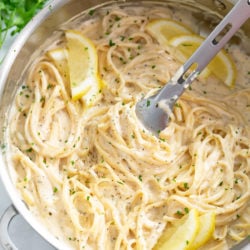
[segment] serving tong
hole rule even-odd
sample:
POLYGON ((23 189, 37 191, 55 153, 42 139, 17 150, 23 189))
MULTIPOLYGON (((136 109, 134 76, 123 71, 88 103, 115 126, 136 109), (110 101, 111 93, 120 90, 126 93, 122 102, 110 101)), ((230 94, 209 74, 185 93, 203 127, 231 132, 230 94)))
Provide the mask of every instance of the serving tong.
POLYGON ((157 136, 161 130, 163 130, 168 124, 172 110, 176 102, 185 90, 209 63, 246 21, 250 16, 250 0, 239 0, 229 13, 228 13, 214 30, 210 34, 184 65, 180 67, 170 81, 156 94, 147 98, 143 99, 136 104, 136 114, 139 119, 147 129, 157 136), (192 71, 191 68, 196 67, 192 71))

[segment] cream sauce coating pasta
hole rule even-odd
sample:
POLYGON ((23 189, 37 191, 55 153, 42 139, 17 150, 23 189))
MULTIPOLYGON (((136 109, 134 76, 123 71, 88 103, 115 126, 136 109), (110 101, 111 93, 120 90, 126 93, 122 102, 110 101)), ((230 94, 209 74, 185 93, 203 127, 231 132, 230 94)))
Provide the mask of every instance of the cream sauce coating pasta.
MULTIPOLYGON (((92 40, 98 52, 100 74, 106 85, 95 104, 86 110, 80 101, 71 101, 68 79, 44 53, 32 66, 29 75, 16 94, 9 120, 9 141, 13 172, 12 179, 29 208, 56 237, 75 249, 152 249, 163 231, 170 223, 178 219, 190 209, 195 208, 201 213, 213 210, 216 214, 216 228, 212 239, 201 249, 227 249, 250 234, 250 94, 250 59, 239 47, 231 45, 228 50, 236 62, 238 73, 235 89, 230 89, 212 75, 207 79, 197 79, 178 101, 175 107, 169 124, 159 135, 159 139, 145 129, 136 116, 135 103, 143 97, 151 95, 166 83, 181 64, 175 59, 171 48, 159 45, 156 40, 145 31, 145 25, 154 18, 165 17, 182 21, 198 32, 193 16, 159 7, 150 9, 140 7, 114 8, 96 11, 88 20, 73 27, 92 40)), ((52 46, 65 46, 65 38, 63 37, 52 46)))

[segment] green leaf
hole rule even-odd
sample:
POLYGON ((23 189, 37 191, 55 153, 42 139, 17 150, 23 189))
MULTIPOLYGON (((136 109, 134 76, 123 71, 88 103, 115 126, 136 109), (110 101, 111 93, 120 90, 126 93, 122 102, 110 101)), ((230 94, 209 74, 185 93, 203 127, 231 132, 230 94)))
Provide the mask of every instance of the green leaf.
POLYGON ((7 36, 7 35, 9 31, 12 36, 15 34, 21 31, 25 26, 31 19, 44 5, 47 1, 48 0, 2 0, 0 3, 0 48, 1 48, 7 36))

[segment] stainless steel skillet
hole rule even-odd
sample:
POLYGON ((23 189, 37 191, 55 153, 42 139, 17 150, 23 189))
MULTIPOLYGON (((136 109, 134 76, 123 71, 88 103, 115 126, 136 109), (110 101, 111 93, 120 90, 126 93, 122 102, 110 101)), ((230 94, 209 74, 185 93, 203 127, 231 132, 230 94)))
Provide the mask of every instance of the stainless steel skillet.
MULTIPOLYGON (((32 58, 32 54, 36 52, 41 45, 55 30, 60 29, 60 25, 81 12, 85 10, 95 8, 96 6, 121 3, 124 4, 136 4, 140 5, 142 1, 134 0, 122 0, 118 1, 102 0, 52 0, 46 8, 34 18, 18 37, 11 48, 1 69, 0 76, 0 128, 0 137, 1 143, 4 142, 3 136, 5 115, 8 111, 9 104, 12 101, 15 89, 23 74, 25 65, 27 65, 32 58)), ((27 222, 47 241, 57 249, 67 249, 67 246, 60 242, 54 237, 34 218, 21 199, 11 181, 8 169, 8 164, 3 151, 0 157, 0 177, 13 204, 6 211, 1 220, 0 233, 1 237, 0 241, 5 247, 5 249, 17 249, 8 236, 8 227, 12 218, 19 214, 24 217, 27 222)), ((222 0, 158 0, 149 0, 153 4, 163 3, 170 6, 175 6, 179 8, 186 8, 196 16, 202 22, 210 22, 210 20, 217 20, 224 16, 232 6, 231 1, 222 0), (207 15, 199 16, 199 13, 207 13, 207 15)), ((248 238, 238 247, 232 249, 236 250, 245 249, 250 249, 249 239, 248 238)), ((244 28, 246 33, 250 38, 250 22, 244 28)), ((250 48, 250 39, 247 39, 245 45, 250 48)), ((0 203, 2 201, 0 196, 0 203)))

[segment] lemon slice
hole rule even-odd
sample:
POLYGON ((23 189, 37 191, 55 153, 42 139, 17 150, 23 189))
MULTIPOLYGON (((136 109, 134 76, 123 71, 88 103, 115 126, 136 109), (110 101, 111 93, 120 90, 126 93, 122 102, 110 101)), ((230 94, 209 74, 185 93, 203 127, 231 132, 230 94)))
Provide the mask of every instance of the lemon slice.
POLYGON ((216 77, 222 81, 228 86, 232 89, 235 85, 236 78, 237 72, 235 64, 230 56, 226 52, 225 50, 221 50, 213 60, 208 64, 208 68, 216 77))
POLYGON ((68 79, 69 78, 68 61, 68 53, 66 49, 62 48, 56 48, 58 49, 53 49, 48 51, 47 54, 52 61, 53 61, 55 65, 58 69, 61 74, 66 78, 68 79))
POLYGON ((98 75, 98 57, 97 52, 95 46, 91 40, 84 36, 80 32, 73 30, 68 30, 65 34, 66 36, 68 52, 68 62, 70 82, 72 99, 77 100, 81 98, 87 106, 91 105, 96 101, 101 88, 102 84, 98 75))
MULTIPOLYGON (((204 76, 208 76, 211 72, 212 73, 219 79, 227 85, 227 86, 232 87, 234 86, 236 77, 236 68, 234 63, 232 59, 229 54, 227 54, 225 50, 221 50, 215 57, 208 65, 204 70, 205 70, 204 76)), ((204 40, 205 39, 197 35, 191 34, 193 35, 185 35, 177 36, 173 38, 169 41, 169 44, 178 49, 184 57, 186 59, 188 59, 195 51, 201 44, 204 40)))
POLYGON ((200 228, 197 235, 194 240, 190 245, 189 248, 192 249, 196 249, 200 247, 206 243, 212 236, 213 233, 215 229, 215 213, 213 212, 209 212, 200 216, 200 228))
POLYGON ((167 228, 167 229, 163 234, 154 248, 154 250, 187 250, 194 240, 199 230, 200 224, 199 215, 197 209, 193 209, 179 221, 175 224, 174 224, 172 228, 167 228))
POLYGON ((202 246, 211 238, 213 233, 215 229, 215 214, 213 211, 206 213, 202 215, 199 215, 197 209, 193 209, 181 219, 173 224, 173 225, 167 228, 162 235, 153 249, 156 250, 193 250, 197 249, 202 246))
POLYGON ((155 19, 147 24, 146 26, 146 30, 154 37, 155 37, 160 44, 165 44, 172 38, 176 36, 187 34, 191 34, 192 33, 191 29, 190 29, 184 25, 180 22, 168 19, 155 19))

